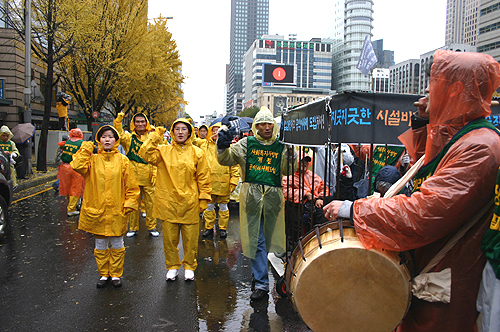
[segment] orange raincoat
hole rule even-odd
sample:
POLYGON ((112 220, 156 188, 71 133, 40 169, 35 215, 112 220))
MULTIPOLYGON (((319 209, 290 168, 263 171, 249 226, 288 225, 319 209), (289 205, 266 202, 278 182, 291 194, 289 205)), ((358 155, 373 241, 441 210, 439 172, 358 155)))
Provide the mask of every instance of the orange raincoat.
MULTIPOLYGON (((314 177, 314 198, 319 198, 323 199, 325 196, 325 188, 324 183, 320 176, 309 170, 313 162, 311 157, 311 161, 308 163, 306 172, 300 172, 299 168, 293 175, 282 177, 282 187, 285 200, 293 201, 295 203, 301 203, 306 201, 305 197, 308 193, 312 193, 313 187, 313 175, 314 177), (300 188, 299 184, 303 187, 304 188, 300 188), (302 174, 304 175, 302 179, 302 174)), ((326 196, 329 196, 329 191, 326 187, 326 196)))
MULTIPOLYGON (((400 195, 394 197, 368 200, 364 199, 355 201, 353 205, 353 219, 358 236, 366 247, 400 251, 415 249, 416 273, 420 272, 453 235, 493 198, 496 175, 500 162, 500 137, 493 129, 479 128, 466 134, 454 143, 438 164, 434 173, 422 183, 419 192, 413 193, 411 197, 400 195)), ((464 125, 476 119, 486 117, 491 113, 490 104, 493 93, 500 84, 500 64, 489 55, 474 53, 463 53, 437 50, 432 68, 429 98, 430 102, 430 122, 427 126, 426 139, 422 137, 423 130, 417 130, 411 142, 425 144, 426 164, 433 159, 464 125)), ((451 267, 452 284, 451 289, 451 303, 432 303, 413 298, 408 314, 397 331, 468 331, 473 331, 477 316, 475 304, 485 258, 479 246, 491 219, 490 212, 469 230, 431 272, 438 272, 451 267)), ((407 147, 414 158, 423 151, 424 146, 407 147)))
MULTIPOLYGON (((57 178, 59 179, 59 195, 64 196, 83 197, 85 186, 85 180, 81 175, 74 171, 69 162, 62 162, 59 166, 57 178)), ((69 141, 74 142, 83 141, 83 134, 80 128, 75 128, 70 131, 69 135, 70 137, 69 141)), ((72 149, 68 149, 65 152, 64 146, 69 142, 64 142, 63 147, 63 155, 68 153, 69 157, 67 158, 71 159, 73 154, 77 152, 72 149)))

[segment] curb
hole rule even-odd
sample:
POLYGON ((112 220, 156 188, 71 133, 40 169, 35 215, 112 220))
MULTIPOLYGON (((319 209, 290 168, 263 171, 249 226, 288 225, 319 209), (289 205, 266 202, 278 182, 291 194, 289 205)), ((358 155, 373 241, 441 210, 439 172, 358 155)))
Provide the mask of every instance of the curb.
POLYGON ((51 181, 55 181, 57 177, 57 170, 55 170, 50 172, 45 175, 37 177, 33 179, 29 179, 18 184, 18 185, 14 191, 14 193, 19 193, 19 192, 29 188, 37 186, 51 181))

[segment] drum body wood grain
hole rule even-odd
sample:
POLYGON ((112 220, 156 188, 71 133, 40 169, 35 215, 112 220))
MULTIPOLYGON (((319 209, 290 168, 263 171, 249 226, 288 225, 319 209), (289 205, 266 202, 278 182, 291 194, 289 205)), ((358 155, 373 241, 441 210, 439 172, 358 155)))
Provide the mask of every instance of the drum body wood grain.
POLYGON ((291 266, 287 266, 286 279, 290 289, 292 303, 306 324, 316 332, 326 331, 359 332, 365 331, 376 332, 391 332, 398 325, 407 312, 411 296, 410 276, 405 266, 401 264, 397 253, 377 250, 366 250, 356 236, 354 228, 344 228, 344 242, 341 241, 338 223, 333 222, 319 228, 321 248, 315 231, 310 233, 301 241, 303 251, 297 245, 291 257, 291 266))

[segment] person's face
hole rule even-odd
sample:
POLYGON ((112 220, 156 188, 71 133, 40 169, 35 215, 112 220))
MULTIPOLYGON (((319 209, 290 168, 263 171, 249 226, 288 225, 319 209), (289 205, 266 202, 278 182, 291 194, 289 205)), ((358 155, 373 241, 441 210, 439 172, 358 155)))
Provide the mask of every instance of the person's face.
POLYGON ((198 136, 199 130, 196 126, 194 129, 196 135, 198 136))
POLYGON ((217 135, 219 127, 212 127, 212 138, 214 141, 218 139, 218 133, 217 135))
POLYGON ((199 132, 199 137, 203 139, 205 139, 208 133, 207 129, 203 127, 204 128, 200 128, 198 134, 199 132))
POLYGON ((7 133, 2 133, 0 136, 0 140, 3 142, 7 142, 9 139, 9 134, 7 133))
POLYGON ((106 130, 102 135, 99 141, 103 147, 104 150, 106 151, 110 151, 113 147, 116 141, 112 131, 110 130, 106 130))
POLYGON ((177 123, 174 127, 174 138, 176 141, 176 142, 181 144, 185 142, 188 139, 189 135, 189 131, 187 125, 184 123, 177 123))
POLYGON ((256 125, 258 133, 262 138, 266 140, 270 139, 273 135, 274 124, 272 123, 260 123, 256 125))
POLYGON ((307 167, 310 160, 306 158, 305 158, 301 160, 300 164, 300 168, 302 172, 304 172, 309 168, 307 167))
POLYGON ((135 130, 136 132, 142 135, 143 134, 146 132, 147 123, 146 119, 142 116, 137 116, 134 118, 134 122, 135 130))

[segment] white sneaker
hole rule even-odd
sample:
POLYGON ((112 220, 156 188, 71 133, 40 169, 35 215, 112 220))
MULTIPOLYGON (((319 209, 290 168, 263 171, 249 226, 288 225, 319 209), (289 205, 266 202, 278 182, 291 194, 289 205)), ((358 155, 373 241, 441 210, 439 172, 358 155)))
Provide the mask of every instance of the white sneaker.
POLYGON ((178 270, 176 269, 172 269, 167 271, 166 279, 167 281, 169 280, 174 281, 176 278, 178 274, 178 270))
POLYGON ((185 279, 186 281, 190 280, 194 280, 194 271, 192 270, 185 270, 185 279))
POLYGON ((78 215, 80 214, 80 211, 76 210, 75 211, 67 212, 68 217, 69 216, 78 215))
POLYGON ((151 236, 153 237, 157 237, 161 234, 155 229, 149 231, 151 236))
POLYGON ((127 237, 132 237, 136 235, 137 235, 137 231, 128 231, 126 234, 127 237))

